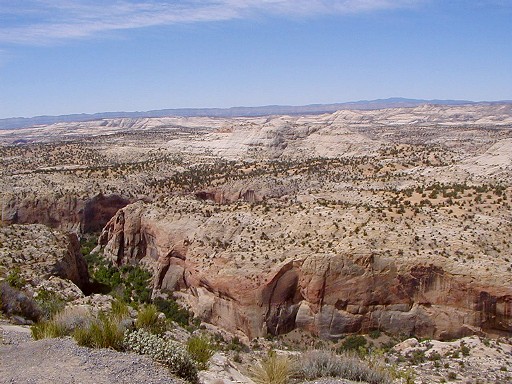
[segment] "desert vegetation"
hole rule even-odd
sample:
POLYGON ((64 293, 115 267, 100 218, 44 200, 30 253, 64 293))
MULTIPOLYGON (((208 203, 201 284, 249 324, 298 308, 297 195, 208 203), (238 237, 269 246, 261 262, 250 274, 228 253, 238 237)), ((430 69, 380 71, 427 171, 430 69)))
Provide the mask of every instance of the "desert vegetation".
MULTIPOLYGON (((64 127, 45 128, 0 134, 0 195, 2 210, 0 233, 0 305, 4 317, 31 327, 34 339, 73 338, 79 345, 141 353, 169 367, 170 372, 192 381, 205 380, 209 372, 227 372, 231 369, 260 383, 302 382, 329 376, 369 382, 437 382, 460 380, 476 374, 474 367, 488 366, 490 382, 505 382, 511 377, 507 358, 494 365, 479 358, 485 353, 507 353, 510 345, 510 282, 512 278, 511 234, 512 169, 510 154, 512 135, 509 123, 486 124, 466 120, 459 122, 438 117, 412 119, 406 127, 393 118, 393 110, 354 115, 339 113, 322 116, 231 119, 149 120, 141 127, 106 120, 83 124, 74 131, 64 127), (113 195, 121 210, 107 210, 113 195)), ((493 114, 494 106, 481 113, 493 114)))

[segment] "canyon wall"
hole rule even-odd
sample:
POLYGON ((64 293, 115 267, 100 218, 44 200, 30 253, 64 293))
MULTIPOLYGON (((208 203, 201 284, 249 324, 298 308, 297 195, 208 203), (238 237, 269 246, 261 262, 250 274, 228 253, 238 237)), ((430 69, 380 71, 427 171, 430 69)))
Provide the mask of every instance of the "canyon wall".
MULTIPOLYGON (((298 327, 324 338, 335 338, 349 332, 366 332, 376 329, 393 334, 446 339, 477 333, 512 333, 512 286, 491 280, 487 281, 469 268, 456 274, 442 259, 418 260, 383 254, 368 249, 355 252, 343 251, 329 254, 306 252, 279 260, 265 261, 265 251, 259 255, 260 265, 254 265, 234 248, 241 232, 248 223, 233 225, 236 214, 225 211, 213 216, 204 216, 200 212, 187 215, 162 213, 139 201, 120 210, 105 227, 99 241, 104 248, 104 255, 119 265, 142 262, 154 269, 154 291, 172 291, 180 295, 196 314, 205 320, 232 331, 242 331, 250 337, 285 333, 298 327), (209 246, 207 242, 214 242, 220 246, 209 246), (224 233, 222 241, 215 237, 224 233)), ((301 231, 296 227, 287 226, 281 232, 301 231)))
POLYGON ((89 233, 101 231, 110 218, 120 209, 131 202, 127 199, 118 195, 107 195, 99 194, 92 197, 78 198, 74 195, 56 195, 42 193, 37 195, 28 195, 24 197, 12 197, 3 208, 2 218, 5 224, 43 224, 53 228, 76 233, 89 233))

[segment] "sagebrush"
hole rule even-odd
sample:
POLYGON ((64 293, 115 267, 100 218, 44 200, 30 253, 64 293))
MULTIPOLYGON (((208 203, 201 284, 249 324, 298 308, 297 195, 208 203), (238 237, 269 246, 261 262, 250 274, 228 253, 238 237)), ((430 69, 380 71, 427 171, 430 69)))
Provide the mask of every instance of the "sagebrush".
POLYGON ((124 343, 127 349, 137 353, 150 356, 154 360, 167 366, 171 372, 194 383, 198 381, 198 369, 193 360, 184 348, 179 343, 166 339, 161 336, 150 333, 142 328, 131 332, 125 332, 124 343))
POLYGON ((19 289, 12 286, 4 282, 0 283, 0 310, 8 316, 13 316, 18 315, 33 321, 38 321, 42 316, 42 311, 33 298, 28 295, 19 289))

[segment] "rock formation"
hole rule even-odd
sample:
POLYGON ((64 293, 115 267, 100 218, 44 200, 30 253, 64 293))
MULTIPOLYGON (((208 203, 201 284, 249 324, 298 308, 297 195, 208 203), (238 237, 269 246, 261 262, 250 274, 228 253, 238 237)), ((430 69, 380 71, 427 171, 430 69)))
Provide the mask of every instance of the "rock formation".
POLYGON ((32 224, 30 225, 13 225, 5 227, 0 227, 0 265, 5 275, 15 270, 34 288, 43 287, 56 290, 64 296, 71 298, 81 295, 80 290, 86 290, 89 283, 89 276, 86 263, 80 251, 80 245, 76 234, 61 232, 40 224, 32 224))
POLYGON ((40 223, 77 233, 95 231, 105 225, 100 240, 105 256, 117 265, 141 262, 154 270, 154 295, 172 292, 204 319, 233 331, 240 330, 252 337, 300 328, 325 338, 336 338, 346 332, 377 330, 443 339, 482 331, 491 334, 511 333, 511 247, 512 104, 499 105, 425 106, 365 111, 343 111, 322 115, 239 118, 175 117, 135 119, 107 119, 0 132, 0 169, 2 215, 4 223, 40 223))
POLYGON ((100 231, 112 216, 120 209, 129 204, 129 200, 117 195, 111 195, 105 196, 101 193, 91 198, 80 199, 73 195, 68 194, 61 196, 57 196, 52 194, 30 195, 24 198, 13 197, 10 201, 5 204, 3 218, 6 224, 43 224, 50 227, 77 233, 90 233, 100 231))
MULTIPOLYGON (((237 248, 242 240, 241 232, 263 218, 258 215, 246 216, 245 224, 240 216, 227 209, 209 217, 198 213, 186 215, 159 212, 149 205, 139 202, 119 211, 106 226, 100 239, 105 256, 119 264, 142 262, 153 267, 155 278, 154 289, 178 292, 195 312, 206 321, 221 325, 231 331, 240 330, 251 337, 285 333, 297 327, 325 338, 336 338, 351 332, 366 332, 376 329, 394 334, 416 335, 422 337, 446 339, 482 332, 496 333, 512 331, 512 286, 498 283, 511 277, 509 272, 502 279, 486 280, 480 273, 480 269, 465 268, 456 273, 456 266, 440 258, 423 258, 411 259, 396 250, 392 255, 366 249, 326 253, 301 251, 294 245, 288 246, 297 253, 280 261, 274 259, 255 266, 237 248)), ((283 224, 279 230, 272 232, 270 223, 260 223, 262 229, 253 248, 260 249, 259 261, 274 251, 260 248, 271 239, 279 239, 282 234, 299 233, 302 238, 305 223, 283 224)), ((200 203, 191 201, 188 212, 194 212, 200 203)))

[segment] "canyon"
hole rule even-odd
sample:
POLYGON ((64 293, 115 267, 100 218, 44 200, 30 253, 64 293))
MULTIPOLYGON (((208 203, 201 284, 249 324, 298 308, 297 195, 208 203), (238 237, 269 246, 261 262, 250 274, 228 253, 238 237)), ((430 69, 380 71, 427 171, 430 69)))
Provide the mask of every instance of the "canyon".
MULTIPOLYGON (((125 118, 60 123, 0 131, 2 220, 7 229, 37 224, 82 236, 97 233, 100 253, 117 266, 139 264, 153 272, 153 297, 172 295, 204 321, 249 338, 285 334, 297 328, 324 339, 338 339, 349 333, 366 333, 376 330, 390 334, 447 340, 472 335, 510 336, 512 332, 512 255, 510 237, 512 230, 512 104, 445 106, 432 105, 374 110, 346 110, 322 115, 227 118, 195 117, 125 118)), ((20 268, 28 268, 27 263, 17 258, 20 268)))

